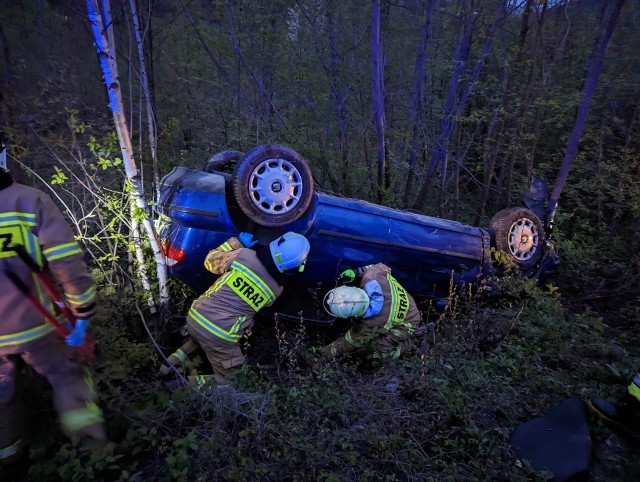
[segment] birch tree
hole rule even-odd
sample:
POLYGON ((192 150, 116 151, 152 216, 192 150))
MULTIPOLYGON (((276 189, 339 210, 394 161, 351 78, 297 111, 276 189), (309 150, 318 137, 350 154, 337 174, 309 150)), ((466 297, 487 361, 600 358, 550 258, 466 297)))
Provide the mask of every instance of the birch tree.
POLYGON ((101 14, 97 0, 87 0, 88 19, 90 23, 101 69, 103 74, 109 100, 109 107, 112 112, 117 135, 121 150, 125 170, 127 178, 131 185, 130 194, 133 202, 140 214, 141 223, 147 235, 154 255, 159 286, 161 325, 165 324, 169 310, 169 300, 167 266, 151 220, 149 207, 145 197, 141 177, 137 169, 130 135, 124 112, 116 59, 116 53, 108 0, 104 0, 101 14))
POLYGON ((140 21, 135 0, 130 0, 130 6, 132 17, 134 31, 138 53, 139 63, 139 75, 141 88, 145 101, 145 105, 149 143, 151 154, 154 184, 156 191, 156 195, 160 196, 159 189, 160 180, 157 155, 157 126, 151 85, 147 71, 144 43, 140 21))

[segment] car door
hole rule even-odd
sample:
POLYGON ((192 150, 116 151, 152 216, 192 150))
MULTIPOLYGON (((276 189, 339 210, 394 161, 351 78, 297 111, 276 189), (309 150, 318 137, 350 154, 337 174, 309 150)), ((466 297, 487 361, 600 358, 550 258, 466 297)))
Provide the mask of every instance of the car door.
POLYGON ((442 297, 448 295, 450 283, 458 287, 476 281, 481 272, 485 256, 484 249, 488 248, 489 238, 481 229, 456 222, 409 212, 397 211, 389 222, 389 243, 384 263, 392 268, 392 272, 396 278, 411 293, 416 296, 442 297))

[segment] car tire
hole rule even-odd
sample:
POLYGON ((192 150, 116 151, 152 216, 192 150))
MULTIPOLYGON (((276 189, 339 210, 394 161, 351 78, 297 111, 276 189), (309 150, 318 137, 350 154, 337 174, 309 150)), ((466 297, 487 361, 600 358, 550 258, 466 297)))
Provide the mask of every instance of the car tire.
POLYGON ((203 168, 203 171, 208 173, 221 172, 231 174, 233 171, 237 163, 241 158, 245 154, 239 151, 229 150, 216 153, 207 160, 203 168))
POLYGON ((279 227, 294 221, 304 214, 313 199, 314 192, 312 172, 307 162, 302 156, 292 149, 282 145, 270 144, 257 147, 246 153, 235 166, 232 179, 233 189, 236 201, 244 214, 259 225, 267 227, 279 227))
POLYGON ((515 207, 500 211, 490 220, 490 226, 493 230, 496 249, 503 251, 515 262, 523 272, 535 266, 542 256, 544 247, 544 233, 541 221, 529 208, 515 207))

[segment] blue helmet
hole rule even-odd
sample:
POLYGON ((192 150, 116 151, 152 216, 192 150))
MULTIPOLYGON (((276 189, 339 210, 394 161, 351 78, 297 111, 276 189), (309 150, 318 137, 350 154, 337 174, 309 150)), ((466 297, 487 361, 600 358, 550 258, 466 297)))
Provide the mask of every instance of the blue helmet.
POLYGON ((296 268, 301 272, 304 270, 305 263, 310 249, 310 245, 307 239, 302 235, 292 232, 288 232, 270 243, 270 251, 275 264, 279 271, 282 272, 296 268))

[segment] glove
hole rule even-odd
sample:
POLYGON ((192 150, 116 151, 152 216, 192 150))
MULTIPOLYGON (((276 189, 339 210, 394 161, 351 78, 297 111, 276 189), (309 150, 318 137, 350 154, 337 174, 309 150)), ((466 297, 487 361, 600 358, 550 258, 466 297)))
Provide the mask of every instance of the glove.
POLYGON ((247 248, 251 248, 253 246, 258 243, 258 241, 254 239, 252 234, 244 232, 241 232, 238 237, 238 238, 243 245, 247 248))
POLYGON ((76 320, 75 328, 67 335, 65 341, 67 345, 77 347, 81 346, 85 342, 86 334, 89 325, 89 321, 86 319, 80 319, 80 318, 76 320))
POLYGON ((350 283, 354 281, 356 277, 356 272, 352 269, 347 269, 340 274, 338 278, 338 282, 346 283, 350 283))

